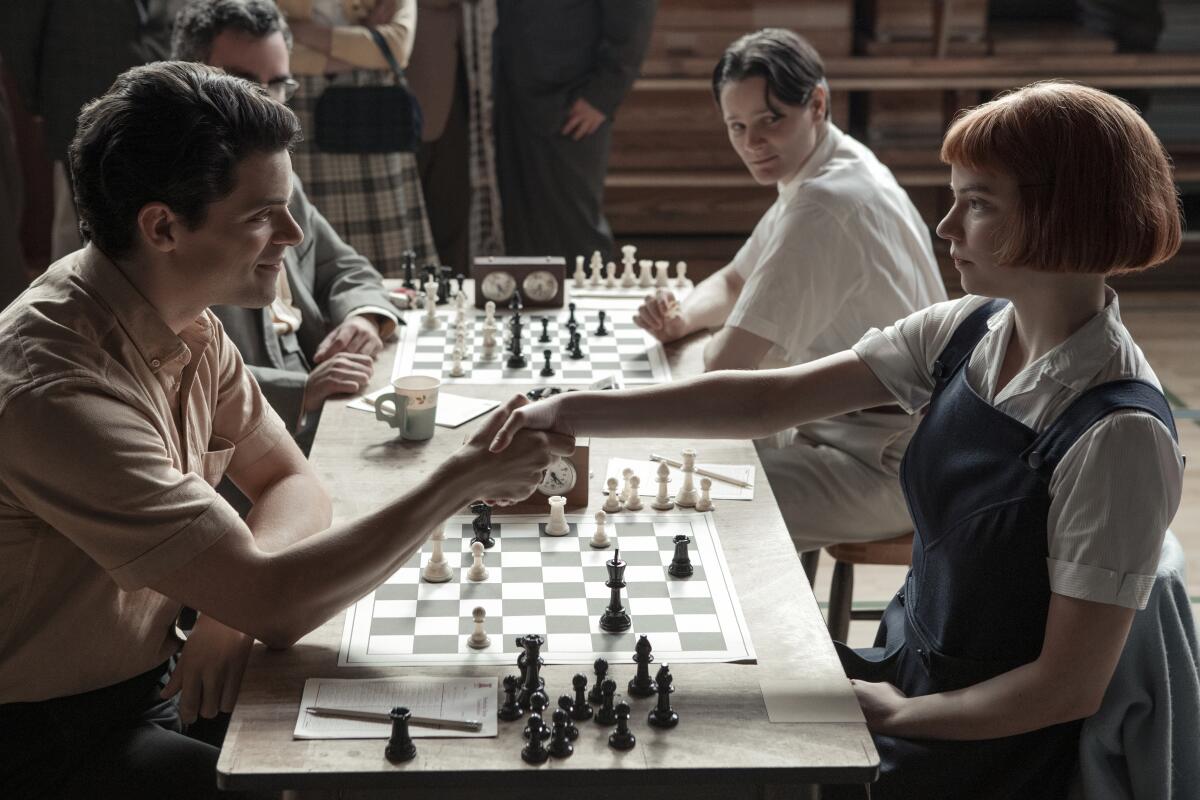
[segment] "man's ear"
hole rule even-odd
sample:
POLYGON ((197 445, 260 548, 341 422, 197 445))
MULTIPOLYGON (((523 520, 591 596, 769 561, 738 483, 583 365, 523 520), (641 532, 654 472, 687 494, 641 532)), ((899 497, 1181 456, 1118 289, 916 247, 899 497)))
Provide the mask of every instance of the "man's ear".
POLYGON ((153 202, 147 204, 140 209, 137 216, 137 226, 140 237, 152 248, 163 253, 172 252, 176 246, 176 234, 182 222, 168 206, 160 202, 153 202))
POLYGON ((809 107, 813 117, 813 122, 820 122, 826 119, 826 112, 829 102, 828 90, 825 84, 821 83, 814 87, 809 103, 809 107))

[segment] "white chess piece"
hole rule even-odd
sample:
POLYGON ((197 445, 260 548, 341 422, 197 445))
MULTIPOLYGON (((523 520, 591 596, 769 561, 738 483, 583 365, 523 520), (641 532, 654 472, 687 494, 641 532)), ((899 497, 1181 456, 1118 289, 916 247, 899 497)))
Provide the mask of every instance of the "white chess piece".
POLYGON ((590 286, 594 288, 600 286, 600 280, 603 263, 600 253, 597 249, 592 255, 589 263, 590 275, 590 286))
POLYGON ((549 520, 546 526, 545 531, 546 535, 551 536, 565 536, 569 531, 569 527, 565 517, 565 509, 566 497, 556 495, 549 498, 550 514, 549 520))
POLYGON ((465 310, 466 306, 466 293, 459 288, 454 295, 456 308, 458 309, 465 310))
POLYGON ((481 361, 493 361, 496 356, 495 350, 497 343, 494 333, 494 329, 485 327, 483 334, 481 361))
POLYGON ((687 263, 684 261, 678 261, 676 265, 676 288, 688 288, 691 282, 687 277, 687 263))
POLYGON ((669 287, 668 278, 669 261, 663 260, 655 262, 654 266, 655 270, 654 284, 656 288, 665 288, 669 287))
POLYGON ((474 630, 467 641, 467 645, 474 649, 483 649, 489 647, 491 643, 484 627, 484 623, 486 619, 486 611, 482 606, 478 606, 473 609, 472 616, 474 624, 474 630))
POLYGON ((624 245, 621 249, 623 255, 622 259, 623 267, 620 278, 620 284, 622 288, 633 288, 636 284, 636 275, 634 270, 634 266, 636 262, 636 246, 632 245, 624 245))
POLYGON ((630 480, 634 473, 631 468, 624 468, 622 471, 622 477, 623 479, 620 497, 622 504, 628 505, 630 490, 630 480))
POLYGON ((585 259, 583 255, 576 255, 575 268, 573 275, 573 285, 577 288, 583 288, 585 285, 586 275, 584 269, 584 261, 585 259))
POLYGON ((694 476, 696 452, 693 448, 683 449, 681 458, 682 464, 681 471, 682 481, 681 486, 674 499, 676 505, 689 508, 695 506, 698 498, 698 494, 694 485, 694 476))
POLYGON ((444 555, 443 544, 445 537, 444 529, 440 527, 432 534, 433 549, 431 557, 425 566, 421 574, 422 579, 431 583, 440 583, 449 581, 452 577, 452 572, 444 555))
POLYGON ((638 262, 639 270, 638 287, 643 288, 651 288, 653 284, 652 274, 653 260, 643 259, 638 262))
POLYGON ((630 479, 630 488, 627 500, 625 504, 626 510, 631 511, 639 511, 643 509, 643 504, 640 498, 640 479, 637 475, 633 475, 630 479))
POLYGON ((484 545, 480 542, 476 541, 471 544, 471 550, 473 558, 472 564, 467 573, 468 580, 476 582, 486 581, 489 574, 484 564, 483 558, 484 552, 484 545))
POLYGON ((624 508, 617 490, 618 482, 616 478, 607 478, 607 484, 608 494, 602 508, 606 513, 614 513, 619 512, 624 508))
POLYGON ((448 281, 448 289, 450 297, 456 297, 461 292, 463 284, 455 278, 450 278, 448 281))
POLYGON ((440 327, 440 322, 436 313, 436 303, 437 285, 436 281, 431 280, 426 282, 424 286, 425 292, 425 313, 422 323, 422 327, 427 330, 431 330, 440 327))
POLYGON ((605 288, 610 289, 616 288, 616 280, 615 273, 616 267, 615 263, 610 261, 605 266, 605 288))
POLYGON ((658 483, 658 488, 655 500, 651 502, 652 507, 658 510, 669 510, 674 508, 674 504, 668 496, 667 485, 670 479, 670 467, 664 462, 659 462, 656 475, 658 483))
POLYGON ((704 477, 700 480, 701 494, 695 505, 695 509, 700 512, 707 512, 713 510, 714 506, 710 497, 710 493, 712 482, 710 478, 704 477))
POLYGON ((610 541, 606 532, 605 526, 607 514, 602 510, 596 512, 594 517, 596 524, 596 528, 589 543, 590 547, 597 549, 603 549, 609 547, 610 541))
POLYGON ((457 346, 453 349, 451 366, 448 374, 452 377, 462 377, 466 374, 463 365, 463 353, 457 346))
POLYGON ((485 303, 485 312, 484 327, 495 327, 496 323, 495 310, 496 312, 496 303, 490 300, 485 303))

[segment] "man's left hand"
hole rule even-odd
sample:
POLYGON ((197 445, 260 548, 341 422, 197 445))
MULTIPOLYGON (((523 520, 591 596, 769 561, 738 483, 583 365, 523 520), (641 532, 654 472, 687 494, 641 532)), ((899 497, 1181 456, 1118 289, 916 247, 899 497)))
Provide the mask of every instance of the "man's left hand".
POLYGON ((202 614, 198 619, 184 646, 178 662, 161 695, 164 699, 180 694, 179 711, 182 722, 189 725, 199 716, 212 719, 220 712, 231 712, 236 702, 243 673, 251 651, 254 638, 228 627, 202 614))
POLYGON ((374 357, 383 347, 379 327, 371 318, 361 315, 355 315, 349 317, 326 336, 319 346, 314 356, 314 362, 320 363, 341 352, 356 353, 374 357))
POLYGON ((569 112, 567 120, 561 132, 562 135, 570 137, 575 141, 579 141, 593 134, 606 120, 606 115, 587 102, 583 97, 576 99, 569 112))
POLYGON ((868 728, 871 732, 887 735, 896 735, 897 715, 907 701, 907 697, 895 686, 887 682, 875 683, 858 680, 851 680, 852 687, 865 717, 868 728))

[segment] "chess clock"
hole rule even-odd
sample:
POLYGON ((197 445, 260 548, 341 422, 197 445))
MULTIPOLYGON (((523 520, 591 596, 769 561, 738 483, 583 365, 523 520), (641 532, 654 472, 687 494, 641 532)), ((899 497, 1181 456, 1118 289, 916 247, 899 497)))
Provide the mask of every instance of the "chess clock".
POLYGON ((505 257, 489 256, 475 258, 471 275, 475 282, 475 306, 482 309, 489 299, 499 308, 503 309, 516 290, 520 290, 524 308, 563 308, 566 271, 565 259, 561 257, 529 257, 515 256, 505 257))
POLYGON ((547 469, 543 480, 530 498, 510 506, 495 509, 495 513, 549 513, 549 497, 559 495, 566 497, 566 510, 584 510, 588 504, 590 476, 589 471, 589 461, 590 439, 578 439, 572 455, 559 458, 547 469))

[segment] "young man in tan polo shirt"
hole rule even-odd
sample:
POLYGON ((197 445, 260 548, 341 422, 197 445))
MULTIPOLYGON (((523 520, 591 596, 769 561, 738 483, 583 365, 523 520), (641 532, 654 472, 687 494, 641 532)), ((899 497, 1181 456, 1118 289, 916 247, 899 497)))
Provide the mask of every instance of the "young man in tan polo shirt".
POLYGON ((8 796, 195 797, 214 795, 216 749, 181 735, 175 692, 187 717, 231 708, 253 637, 283 648, 386 579, 451 512, 480 497, 503 502, 529 495, 554 454, 569 451, 571 442, 535 433, 501 455, 487 452, 491 423, 423 481, 359 521, 332 527, 329 496, 248 373, 208 307, 218 303, 259 306, 272 302, 284 251, 302 238, 286 207, 292 187, 288 149, 299 131, 292 112, 249 84, 196 64, 158 63, 125 72, 104 97, 84 107, 70 157, 87 247, 56 263, 0 317, 0 687, 0 784, 8 796), (172 622, 184 603, 202 614, 164 691, 166 661, 180 650, 172 622), (225 474, 255 503, 245 522, 212 489, 225 474))

